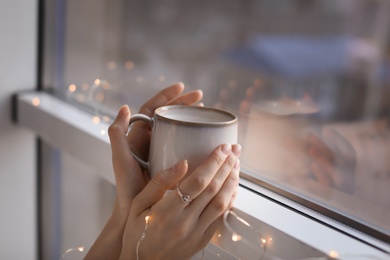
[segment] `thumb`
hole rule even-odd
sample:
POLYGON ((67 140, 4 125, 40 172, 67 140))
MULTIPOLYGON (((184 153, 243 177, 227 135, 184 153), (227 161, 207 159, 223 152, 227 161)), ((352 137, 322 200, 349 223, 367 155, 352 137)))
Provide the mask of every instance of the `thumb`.
POLYGON ((114 121, 108 129, 108 132, 110 140, 112 153, 112 160, 115 176, 116 185, 117 189, 117 193, 120 198, 124 202, 135 197, 142 188, 140 183, 143 183, 143 177, 139 174, 134 174, 134 169, 139 166, 132 158, 132 157, 127 139, 127 132, 131 114, 129 107, 125 105, 120 108, 117 116, 114 121))
POLYGON ((134 199, 133 204, 134 213, 139 215, 147 209, 151 207, 164 197, 166 191, 176 186, 179 181, 184 177, 188 170, 188 164, 187 160, 182 160, 172 167, 168 169, 158 172, 151 180, 138 196, 134 199))

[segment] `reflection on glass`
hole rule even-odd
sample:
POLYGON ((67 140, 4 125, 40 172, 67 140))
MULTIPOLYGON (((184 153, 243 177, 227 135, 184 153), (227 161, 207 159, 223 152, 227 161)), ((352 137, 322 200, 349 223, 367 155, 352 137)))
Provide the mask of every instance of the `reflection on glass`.
POLYGON ((225 234, 221 233, 217 236, 220 238, 224 236, 230 237, 233 242, 233 247, 235 247, 235 256, 241 259, 247 258, 254 259, 262 259, 266 251, 267 247, 267 239, 263 237, 261 233, 253 227, 245 220, 232 211, 229 210, 224 213, 223 219, 223 223, 227 230, 223 233, 225 234))
POLYGON ((293 259, 297 260, 310 259, 327 259, 327 255, 306 244, 291 237, 285 233, 273 227, 266 224, 247 214, 236 209, 224 213, 223 224, 217 231, 212 239, 213 244, 218 246, 223 245, 225 250, 236 258, 229 257, 221 259, 255 259, 270 260, 293 259))
POLYGON ((67 249, 62 255, 60 259, 61 260, 79 260, 84 258, 88 252, 91 247, 91 245, 86 245, 88 246, 80 246, 73 248, 67 249))
POLYGON ((218 0, 210 1, 152 0, 104 1, 66 1, 64 56, 64 78, 56 87, 69 86, 70 98, 91 106, 98 118, 114 112, 125 102, 135 112, 141 104, 160 89, 172 83, 182 81, 188 90, 203 89, 205 105, 229 110, 239 115, 239 142, 243 145, 242 163, 243 177, 285 191, 358 222, 376 231, 372 234, 386 240, 390 234, 390 94, 389 1, 374 0, 332 1, 325 0, 301 1, 277 1, 267 0, 233 1, 218 0), (71 90, 70 84, 81 86, 71 90))

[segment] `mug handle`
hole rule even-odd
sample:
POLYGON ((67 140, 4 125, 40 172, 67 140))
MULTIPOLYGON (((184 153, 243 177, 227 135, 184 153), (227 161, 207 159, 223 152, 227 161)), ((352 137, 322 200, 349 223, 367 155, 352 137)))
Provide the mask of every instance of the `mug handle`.
MULTIPOLYGON (((130 129, 132 124, 137 121, 139 120, 143 121, 147 123, 153 128, 154 124, 154 118, 152 117, 147 116, 143 114, 135 114, 131 116, 129 124, 129 131, 130 129)), ((150 169, 149 162, 145 161, 140 158, 134 153, 130 150, 131 153, 134 158, 139 164, 141 167, 149 171, 150 169)))

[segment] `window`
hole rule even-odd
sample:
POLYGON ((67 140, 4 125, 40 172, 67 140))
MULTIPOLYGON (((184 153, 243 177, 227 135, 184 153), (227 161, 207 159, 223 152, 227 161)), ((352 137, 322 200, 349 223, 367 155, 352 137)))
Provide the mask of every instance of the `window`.
POLYGON ((71 1, 45 1, 44 87, 74 105, 89 109, 100 121, 108 123, 120 105, 127 103, 134 112, 148 98, 160 89, 178 81, 184 82, 187 90, 203 89, 205 105, 229 110, 239 116, 239 142, 243 145, 242 170, 243 186, 263 195, 269 191, 294 201, 384 242, 386 247, 389 240, 390 196, 390 113, 388 21, 390 6, 386 1, 339 1, 333 4, 326 0, 308 1, 269 1, 265 0, 235 1, 218 0, 208 1, 151 0, 71 1))

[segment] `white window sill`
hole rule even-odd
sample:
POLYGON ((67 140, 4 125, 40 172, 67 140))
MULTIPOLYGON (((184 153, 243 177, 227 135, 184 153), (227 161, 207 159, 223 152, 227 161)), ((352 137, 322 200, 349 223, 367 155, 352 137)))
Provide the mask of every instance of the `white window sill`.
MULTIPOLYGON (((366 256, 370 259, 390 259, 390 245, 367 236, 361 233, 289 200, 275 194, 248 181, 243 179, 241 185, 235 207, 246 214, 281 231, 299 241, 327 255, 331 252, 337 252, 341 259, 353 259, 358 256, 366 256), (280 204, 294 208, 294 211, 280 204), (266 198, 270 196, 273 200, 266 198)), ((37 92, 33 93, 22 93, 17 96, 17 121, 20 126, 29 128, 51 145, 71 154, 97 170, 95 171, 108 181, 114 184, 114 177, 111 166, 111 154, 107 132, 108 124, 103 122, 94 123, 92 115, 44 92, 37 92), (39 100, 39 105, 33 104, 33 100, 39 100)), ((219 245, 224 248, 224 241, 219 245)))

